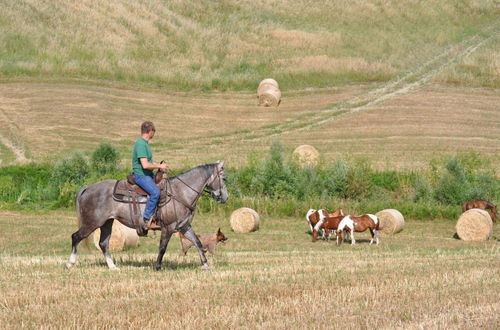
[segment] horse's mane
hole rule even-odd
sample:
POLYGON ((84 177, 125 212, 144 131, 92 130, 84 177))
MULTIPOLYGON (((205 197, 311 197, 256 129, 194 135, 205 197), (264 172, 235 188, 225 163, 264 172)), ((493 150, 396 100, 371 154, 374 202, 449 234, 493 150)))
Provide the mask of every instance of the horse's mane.
POLYGON ((217 165, 217 163, 206 163, 208 164, 200 165, 185 171, 172 177, 169 177, 169 179, 174 179, 180 176, 184 176, 184 175, 189 173, 197 169, 202 168, 207 172, 208 172, 209 168, 215 165, 217 165))

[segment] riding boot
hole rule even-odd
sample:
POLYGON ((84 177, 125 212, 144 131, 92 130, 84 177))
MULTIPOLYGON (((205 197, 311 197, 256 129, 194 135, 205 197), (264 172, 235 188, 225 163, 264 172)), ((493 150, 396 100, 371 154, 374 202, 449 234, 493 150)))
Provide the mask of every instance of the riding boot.
POLYGON ((156 208, 154 212, 153 211, 153 215, 150 220, 144 219, 145 224, 145 228, 148 230, 161 230, 160 221, 161 218, 159 212, 159 208, 156 208))

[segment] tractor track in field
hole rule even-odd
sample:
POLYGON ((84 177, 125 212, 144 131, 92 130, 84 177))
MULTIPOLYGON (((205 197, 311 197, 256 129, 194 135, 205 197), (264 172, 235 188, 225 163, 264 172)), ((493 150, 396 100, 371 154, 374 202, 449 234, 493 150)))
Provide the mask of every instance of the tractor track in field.
POLYGON ((367 110, 388 100, 414 91, 424 86, 446 68, 460 60, 469 56, 482 46, 499 35, 495 25, 483 33, 470 36, 459 43, 448 47, 432 58, 415 69, 410 71, 378 88, 328 109, 315 112, 307 116, 251 131, 239 132, 216 138, 203 136, 197 137, 199 143, 192 147, 196 149, 209 145, 216 141, 225 143, 233 141, 256 141, 304 130, 324 125, 339 118, 367 110))
MULTIPOLYGON (((4 110, 0 108, 0 128, 9 133, 10 138, 4 135, 2 135, 0 130, 0 143, 10 150, 18 161, 24 162, 29 159, 25 156, 25 150, 17 144, 13 137, 16 137, 15 132, 14 134, 16 128, 14 122, 6 115, 4 110)), ((2 165, 2 159, 0 159, 0 165, 2 165)))

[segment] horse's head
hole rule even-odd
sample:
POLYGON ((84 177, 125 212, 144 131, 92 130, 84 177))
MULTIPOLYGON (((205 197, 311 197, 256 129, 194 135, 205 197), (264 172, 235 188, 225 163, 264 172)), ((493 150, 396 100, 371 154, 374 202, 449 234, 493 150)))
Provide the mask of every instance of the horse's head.
POLYGON ((220 161, 215 163, 215 167, 214 172, 209 180, 210 183, 206 186, 209 190, 212 197, 219 203, 225 203, 228 198, 227 186, 226 188, 225 180, 224 167, 223 168, 224 162, 220 161))

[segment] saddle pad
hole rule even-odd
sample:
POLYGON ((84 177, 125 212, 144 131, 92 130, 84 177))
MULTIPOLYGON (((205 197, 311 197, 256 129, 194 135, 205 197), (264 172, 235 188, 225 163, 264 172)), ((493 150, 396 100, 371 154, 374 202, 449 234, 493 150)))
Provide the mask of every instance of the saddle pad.
MULTIPOLYGON (((131 195, 134 193, 134 186, 132 186, 125 180, 117 180, 113 192, 113 198, 115 201, 127 203, 131 203, 132 201, 131 195)), ((141 204, 145 204, 147 201, 147 195, 141 195, 136 190, 135 194, 137 197, 137 203, 141 204)))

